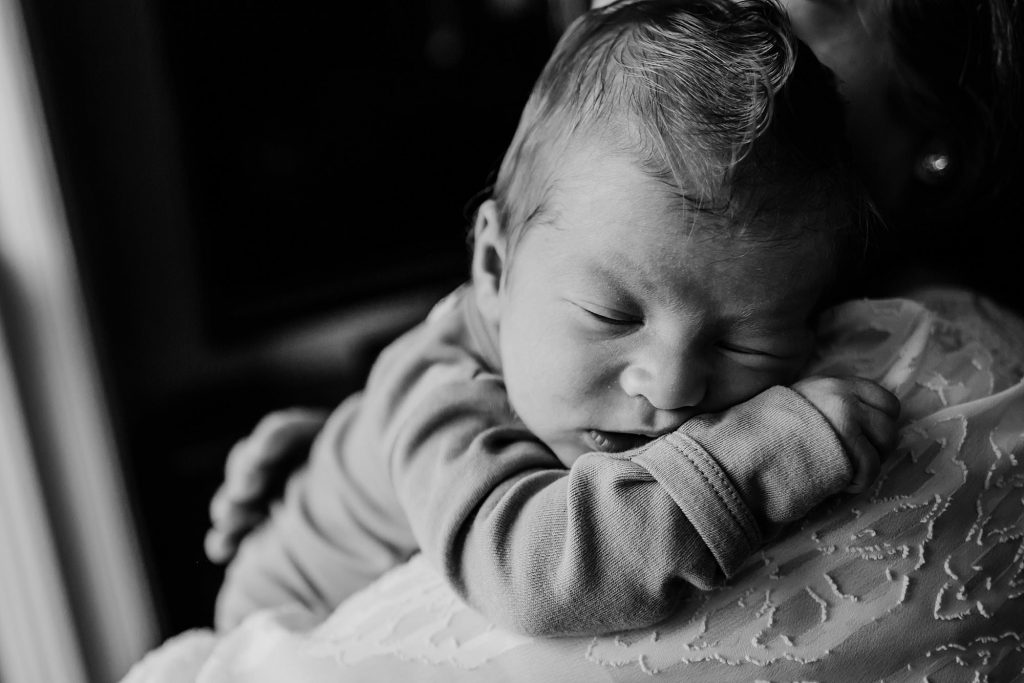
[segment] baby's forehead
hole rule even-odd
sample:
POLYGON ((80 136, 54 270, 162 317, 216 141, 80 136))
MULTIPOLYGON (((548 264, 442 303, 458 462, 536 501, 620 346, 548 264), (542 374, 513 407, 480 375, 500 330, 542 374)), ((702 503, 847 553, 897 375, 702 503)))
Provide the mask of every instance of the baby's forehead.
MULTIPOLYGON (((749 220, 690 210, 681 210, 677 219, 652 230, 645 229, 616 231, 613 239, 584 230, 575 233, 571 260, 587 271, 613 280, 626 273, 632 281, 644 284, 643 290, 654 292, 672 282, 679 283, 674 271, 698 268, 705 275, 725 281, 737 279, 764 281, 785 272, 801 274, 816 280, 826 276, 832 267, 830 241, 824 231, 805 221, 807 217, 761 216, 749 220)), ((538 228, 560 230, 566 227, 557 214, 552 214, 547 226, 538 228)))
POLYGON ((604 171, 599 177, 602 192, 613 190, 625 183, 619 168, 606 168, 601 162, 608 157, 618 157, 640 171, 647 187, 653 190, 649 196, 653 202, 680 214, 680 222, 713 238, 721 235, 739 238, 811 240, 834 231, 835 225, 843 222, 842 208, 849 205, 849 198, 840 187, 811 189, 798 182, 788 173, 780 172, 772 157, 781 151, 776 148, 762 150, 758 162, 741 161, 727 177, 706 178, 695 168, 682 177, 659 160, 638 150, 635 143, 621 140, 616 144, 598 132, 567 148, 552 170, 544 194, 557 205, 569 194, 593 192, 593 186, 578 181, 604 171))
POLYGON ((784 191, 775 191, 771 188, 725 188, 718 197, 711 198, 696 196, 680 190, 670 181, 658 179, 665 189, 665 208, 674 215, 674 221, 682 238, 704 245, 709 249, 724 253, 733 250, 748 254, 751 250, 781 250, 780 252, 802 252, 808 248, 819 249, 834 241, 838 222, 837 211, 825 201, 811 201, 788 188, 784 191))
POLYGON ((590 143, 574 147, 557 162, 538 196, 529 223, 536 228, 572 229, 577 240, 608 250, 612 259, 622 242, 603 242, 601 233, 608 232, 629 240, 644 239, 639 232, 620 232, 622 225, 655 223, 659 240, 666 232, 668 249, 677 244, 687 255, 722 259, 727 262, 741 261, 755 253, 771 253, 775 259, 825 250, 834 235, 835 211, 828 202, 763 177, 763 173, 752 173, 709 196, 704 186, 655 171, 630 149, 612 148, 606 143, 590 143))

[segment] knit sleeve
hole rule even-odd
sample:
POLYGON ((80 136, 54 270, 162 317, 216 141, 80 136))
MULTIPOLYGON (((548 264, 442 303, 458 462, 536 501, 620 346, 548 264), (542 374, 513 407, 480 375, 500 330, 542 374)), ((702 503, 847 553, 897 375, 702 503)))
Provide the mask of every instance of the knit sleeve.
POLYGON ((784 389, 771 390, 721 415, 703 417, 639 449, 618 454, 584 454, 567 471, 541 442, 514 421, 500 380, 477 380, 440 386, 426 402, 408 412, 392 449, 391 470, 394 489, 423 552, 468 602, 499 623, 522 632, 550 635, 606 632, 655 623, 675 611, 679 599, 695 589, 709 589, 729 575, 762 543, 767 528, 795 518, 849 481, 849 465, 827 423, 797 393, 784 389))
POLYGON ((350 595, 414 553, 417 548, 396 508, 385 495, 386 483, 377 486, 372 452, 357 452, 357 458, 346 458, 345 442, 354 437, 366 416, 362 394, 353 395, 334 411, 313 445, 308 462, 289 478, 283 498, 272 507, 270 517, 258 528, 247 535, 227 570, 216 601, 215 624, 224 631, 258 610, 286 605, 297 605, 324 616, 350 595))
POLYGON ((802 396, 789 388, 776 386, 725 412, 695 417, 674 433, 666 436, 658 448, 648 450, 636 457, 672 495, 677 504, 701 535, 725 576, 731 576, 761 542, 763 535, 801 518, 819 502, 843 489, 852 477, 852 467, 837 437, 823 416, 802 396))

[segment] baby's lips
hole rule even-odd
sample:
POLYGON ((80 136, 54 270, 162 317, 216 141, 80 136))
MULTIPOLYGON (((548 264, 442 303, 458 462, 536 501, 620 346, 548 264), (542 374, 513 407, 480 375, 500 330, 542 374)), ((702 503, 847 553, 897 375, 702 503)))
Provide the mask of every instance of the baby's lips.
POLYGON ((616 453, 626 451, 642 446, 651 441, 652 437, 641 434, 618 432, 613 432, 591 429, 586 434, 587 440, 596 452, 616 453))

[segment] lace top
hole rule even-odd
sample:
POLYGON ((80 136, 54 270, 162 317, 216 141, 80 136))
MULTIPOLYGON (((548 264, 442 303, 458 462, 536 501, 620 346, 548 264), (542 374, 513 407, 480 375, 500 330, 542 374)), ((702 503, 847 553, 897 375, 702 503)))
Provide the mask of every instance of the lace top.
POLYGON ((126 680, 246 680, 583 681, 1007 681, 1024 679, 1024 325, 988 302, 960 291, 928 290, 907 299, 857 301, 837 307, 822 321, 820 352, 809 373, 853 373, 879 381, 898 395, 903 407, 899 445, 870 491, 831 499, 752 558, 727 586, 690 598, 672 618, 655 627, 594 638, 533 639, 501 631, 461 603, 423 561, 415 558, 346 601, 324 622, 306 630, 303 615, 285 611, 258 613, 222 639, 191 633, 168 643, 137 666, 126 680), (192 649, 194 668, 161 664, 192 649))

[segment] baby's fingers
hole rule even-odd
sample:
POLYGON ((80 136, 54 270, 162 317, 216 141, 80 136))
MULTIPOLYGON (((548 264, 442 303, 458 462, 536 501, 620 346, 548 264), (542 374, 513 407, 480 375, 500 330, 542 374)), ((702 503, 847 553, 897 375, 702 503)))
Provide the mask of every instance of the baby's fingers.
POLYGON ((861 401, 867 405, 880 411, 885 415, 894 420, 898 418, 901 410, 901 405, 899 400, 894 394, 873 381, 859 379, 855 379, 853 384, 854 392, 861 401))
POLYGON ((862 403, 858 422, 860 430, 847 439, 846 445, 850 459, 854 469, 854 477, 846 491, 855 493, 866 490, 877 477, 880 471, 880 463, 891 452, 895 445, 897 433, 895 419, 875 406, 862 403))
POLYGON ((853 478, 845 490, 850 493, 859 493, 864 491, 875 481, 880 471, 880 457, 879 452, 870 438, 866 434, 862 433, 846 442, 847 453, 853 468, 853 478))
POLYGON ((883 458, 895 447, 897 439, 897 424, 895 418, 891 414, 875 406, 862 403, 861 408, 860 425, 863 432, 883 458))

